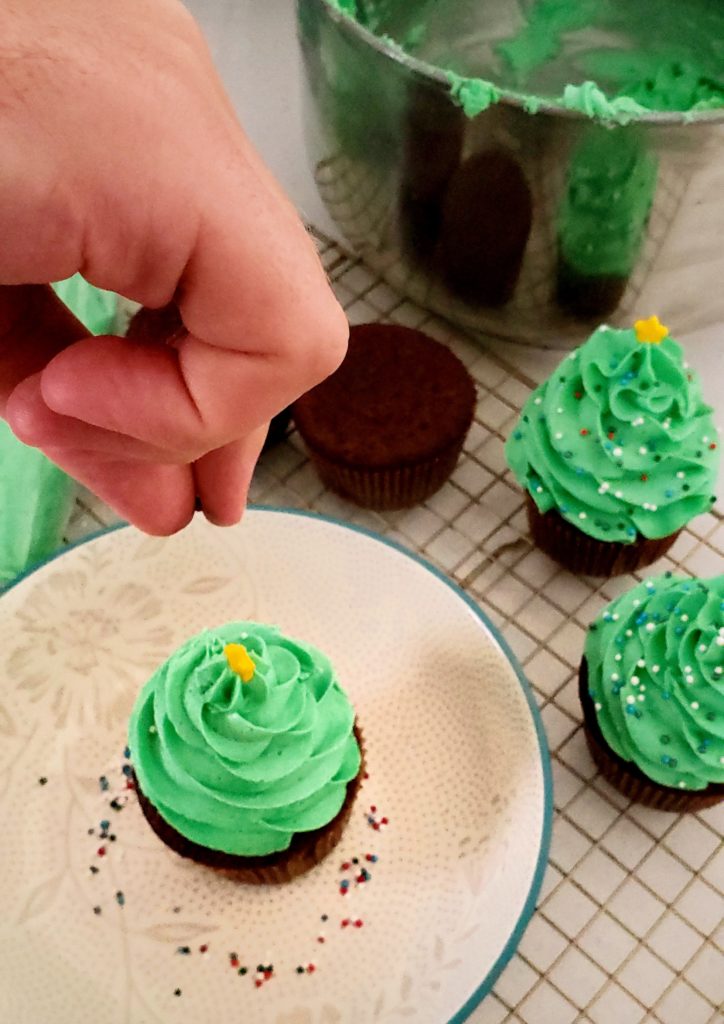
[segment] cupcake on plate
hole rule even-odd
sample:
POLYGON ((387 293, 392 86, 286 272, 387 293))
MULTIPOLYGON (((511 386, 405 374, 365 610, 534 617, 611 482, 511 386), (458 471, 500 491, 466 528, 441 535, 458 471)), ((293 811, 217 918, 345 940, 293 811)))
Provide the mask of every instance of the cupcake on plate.
POLYGON ((604 325, 561 362, 550 378, 531 394, 506 445, 506 460, 520 484, 526 489, 529 526, 535 543, 572 572, 604 577, 629 572, 654 562, 668 550, 685 524, 712 506, 719 459, 718 439, 711 408, 703 401, 699 379, 685 364, 681 348, 656 317, 637 322, 632 330, 617 330, 604 325))
POLYGON ((676 577, 669 573, 643 582, 612 602, 589 628, 579 678, 585 733, 591 753, 604 776, 629 798, 663 810, 698 810, 724 799, 724 575, 707 580, 676 577))
POLYGON ((136 699, 129 726, 129 744, 140 805, 151 828, 175 852, 205 865, 230 872, 242 882, 281 883, 309 870, 337 845, 350 814, 363 774, 362 744, 353 709, 325 655, 310 645, 286 637, 273 627, 252 622, 237 622, 204 632, 188 640, 155 673, 136 699))
POLYGON ((364 507, 381 510, 409 507, 426 499, 446 482, 456 465, 475 412, 476 386, 461 361, 449 349, 421 332, 397 325, 373 323, 352 327, 347 355, 337 371, 293 404, 293 418, 322 479, 330 489, 364 507))

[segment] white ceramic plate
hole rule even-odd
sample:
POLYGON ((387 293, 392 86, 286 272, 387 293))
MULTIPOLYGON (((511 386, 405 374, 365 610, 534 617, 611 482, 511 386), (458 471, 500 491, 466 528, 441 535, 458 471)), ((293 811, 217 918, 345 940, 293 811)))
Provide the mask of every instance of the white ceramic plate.
POLYGON ((102 535, 40 568, 2 595, 0 612, 0 1020, 21 1024, 153 1024, 157 1022, 297 1024, 413 1020, 422 1024, 464 1020, 512 953, 532 912, 547 854, 551 807, 548 755, 535 703, 507 648, 475 605, 430 566, 380 538, 317 516, 262 509, 250 511, 241 527, 220 532, 198 521, 176 538, 158 541, 126 529, 102 535), (312 873, 282 888, 245 888, 169 852, 147 828, 123 772, 126 719, 140 685, 177 644, 203 627, 241 618, 260 618, 321 647, 331 656, 358 712, 367 742, 369 776, 339 849, 312 873), (271 965, 274 974, 262 983, 256 967, 271 965), (371 877, 359 884, 362 866, 371 877))

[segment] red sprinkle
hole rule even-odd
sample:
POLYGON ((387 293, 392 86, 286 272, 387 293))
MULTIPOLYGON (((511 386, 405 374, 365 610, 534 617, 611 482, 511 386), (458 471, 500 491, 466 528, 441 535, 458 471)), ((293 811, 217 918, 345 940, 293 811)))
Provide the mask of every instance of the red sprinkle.
POLYGON ((326 940, 324 936, 318 936, 317 941, 320 944, 324 944, 326 940))
POLYGON ((240 962, 239 961, 238 957, 235 956, 230 958, 230 965, 233 969, 234 968, 238 967, 240 962))
POLYGON ((338 892, 342 895, 346 895, 347 894, 349 890, 348 889, 344 887, 340 887, 338 892))
POLYGON ((370 810, 372 814, 376 813, 377 809, 376 805, 371 805, 370 810))
POLYGON ((382 817, 381 819, 381 823, 382 825, 386 825, 389 823, 389 819, 386 817, 382 817))
POLYGON ((257 977, 254 981, 255 987, 259 988, 263 985, 263 980, 257 977))
POLYGON ((341 927, 345 928, 349 926, 351 924, 351 920, 348 918, 346 918, 341 921, 341 927))
POLYGON ((307 972, 309 973, 313 973, 316 969, 315 965, 311 962, 307 967, 307 972))
POLYGON ((717 448, 717 447, 716 443, 711 443, 709 446, 710 449, 713 450, 717 448))
POLYGON ((361 875, 357 876, 356 880, 358 884, 363 884, 366 880, 366 876, 363 874, 359 874, 361 875))
POLYGON ((264 977, 267 981, 268 980, 272 977, 273 971, 271 970, 266 970, 262 973, 264 973, 264 977))
POLYGON ((376 822, 372 824, 372 826, 374 830, 379 831, 380 827, 380 824, 376 822))
POLYGON ((585 436, 589 434, 589 432, 587 429, 583 428, 580 430, 580 434, 583 436, 585 436))
POLYGON ((102 846, 97 850, 97 854, 100 858, 101 857, 105 856, 106 852, 106 847, 102 846))
POLYGON ((614 431, 610 431, 607 436, 608 436, 609 439, 612 440, 615 438, 615 433, 614 431))
POLYGON ((579 391, 575 391, 577 392, 574 392, 574 397, 579 400, 583 398, 583 393, 579 391))
POLYGON ((357 919, 354 923, 355 928, 359 928, 363 927, 363 922, 361 919, 357 919))
POLYGON ((206 953, 208 950, 208 944, 204 944, 199 947, 199 952, 202 953, 206 953))
POLYGON ((648 477, 647 474, 641 474, 641 478, 640 476, 641 481, 646 482, 648 481, 648 477))
POLYGON ((126 782, 125 786, 126 790, 131 790, 131 791, 135 790, 135 784, 131 781, 130 780, 126 782))
POLYGON ((351 866, 350 862, 346 861, 344 862, 343 862, 341 866, 341 870, 345 871, 349 870, 351 866))

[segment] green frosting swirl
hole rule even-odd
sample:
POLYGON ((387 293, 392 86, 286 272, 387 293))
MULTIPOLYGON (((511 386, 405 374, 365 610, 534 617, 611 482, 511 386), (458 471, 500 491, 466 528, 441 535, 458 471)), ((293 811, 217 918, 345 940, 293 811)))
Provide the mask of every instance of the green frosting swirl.
POLYGON ((542 514, 553 509, 583 532, 600 540, 634 543, 640 535, 652 539, 670 535, 711 506, 719 459, 717 435, 711 408, 703 402, 699 379, 684 363, 680 344, 668 337, 659 344, 638 342, 635 331, 601 327, 578 349, 565 358, 551 377, 531 394, 506 445, 506 460, 520 484, 527 489, 542 514))
POLYGON ((605 741, 618 756, 637 765, 654 782, 671 787, 701 791, 711 783, 724 783, 724 575, 705 581, 665 575, 642 583, 612 602, 590 628, 585 647, 590 694, 605 741))
POLYGON ((287 849, 294 834, 323 827, 337 815, 345 800, 347 784, 360 772, 361 753, 353 731, 355 712, 338 682, 329 660, 314 647, 283 637, 276 628, 251 622, 238 622, 204 632, 190 639, 161 666, 139 694, 130 719, 129 742, 133 764, 142 792, 172 827, 190 840, 209 848, 243 856, 260 856, 287 849), (230 643, 243 643, 256 668, 248 683, 230 668, 223 648, 230 643))

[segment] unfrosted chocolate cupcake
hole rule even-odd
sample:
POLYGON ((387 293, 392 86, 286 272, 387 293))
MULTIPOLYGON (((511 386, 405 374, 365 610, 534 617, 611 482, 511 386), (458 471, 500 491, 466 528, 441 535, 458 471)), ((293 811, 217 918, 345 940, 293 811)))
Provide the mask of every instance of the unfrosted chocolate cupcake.
POLYGON ((459 359, 449 349, 420 332, 400 326, 374 323, 352 327, 347 357, 336 372, 297 401, 293 408, 294 420, 323 481, 332 490, 362 506, 377 509, 393 509, 413 506, 439 489, 455 467, 475 412, 476 385, 459 359))
POLYGON ((190 639, 159 668, 138 696, 129 725, 129 744, 140 806, 149 824, 162 841, 180 855, 252 884, 285 882, 309 870, 336 846, 351 813, 364 771, 362 736, 352 707, 327 658, 313 646, 285 637, 272 627, 252 622, 240 622, 209 630, 190 639))
POLYGON ((721 729, 724 705, 724 575, 705 581, 666 574, 640 583, 607 606, 589 629, 579 676, 579 688, 586 738, 593 758, 606 779, 630 799, 661 809, 672 811, 700 810, 724 799, 724 736, 721 729))

